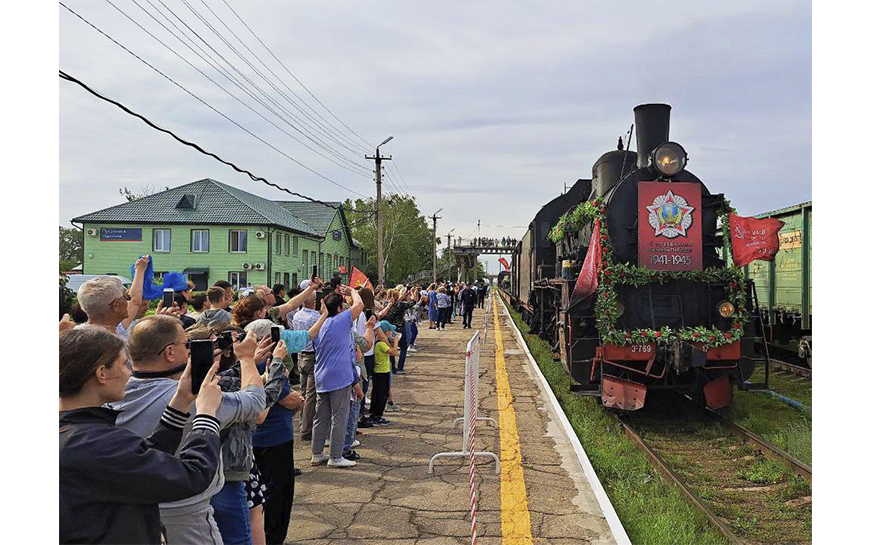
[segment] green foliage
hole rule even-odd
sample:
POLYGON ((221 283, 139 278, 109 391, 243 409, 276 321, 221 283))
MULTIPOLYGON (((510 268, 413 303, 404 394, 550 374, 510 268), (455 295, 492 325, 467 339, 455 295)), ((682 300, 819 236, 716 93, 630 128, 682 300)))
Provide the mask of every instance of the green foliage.
MULTIPOLYGON (((404 282, 408 276, 432 266, 433 245, 432 232, 413 198, 391 195, 382 204, 384 239, 385 273, 389 284, 404 282)), ((353 236, 361 243, 368 257, 369 266, 365 272, 375 282, 377 270, 377 226, 375 213, 376 207, 375 199, 358 199, 354 202, 347 200, 344 205, 353 236)))
MULTIPOLYGON (((129 202, 149 196, 154 194, 157 192, 155 187, 142 185, 137 192, 126 187, 119 189, 119 193, 129 202)), ((167 186, 161 191, 170 190, 169 186, 167 186)))
POLYGON ((69 270, 74 267, 83 262, 84 252, 84 234, 82 230, 74 228, 65 228, 59 226, 59 250, 60 270, 69 270), (73 265, 65 267, 71 263, 73 265))
POLYGON ((59 316, 69 312, 73 304, 76 295, 67 287, 68 277, 63 274, 59 274, 59 302, 60 312, 59 316))

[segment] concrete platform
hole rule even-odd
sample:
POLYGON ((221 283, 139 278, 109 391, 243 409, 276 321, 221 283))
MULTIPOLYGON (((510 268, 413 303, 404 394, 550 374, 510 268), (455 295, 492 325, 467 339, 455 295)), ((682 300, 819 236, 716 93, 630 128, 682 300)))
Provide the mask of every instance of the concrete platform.
MULTIPOLYGON (((426 473, 430 457, 439 452, 461 450, 461 427, 451 428, 452 421, 463 414, 464 363, 465 347, 475 330, 462 329, 460 317, 442 331, 428 330, 426 322, 419 336, 419 352, 409 354, 406 364, 407 375, 394 376, 393 396, 402 411, 384 414, 392 425, 365 429, 358 452, 362 457, 353 470, 309 466, 311 443, 297 440, 295 457, 303 475, 297 478, 295 499, 287 542, 309 544, 385 544, 448 545, 470 543, 469 480, 466 458, 439 458, 433 475, 426 473)), ((506 484, 508 452, 501 453, 500 428, 492 424, 478 423, 475 448, 500 454, 504 475, 494 474, 494 462, 485 457, 475 457, 479 490, 478 543, 484 545, 507 543, 566 544, 608 544, 617 542, 604 515, 611 505, 601 505, 572 445, 536 375, 503 307, 499 306, 502 349, 514 411, 520 454, 523 487, 506 484), (514 497, 501 498, 501 488, 514 497)), ((480 357, 481 372, 479 416, 491 416, 505 428, 509 424, 499 416, 495 363, 496 337, 492 324, 480 357)), ((484 309, 475 309, 474 328, 483 327, 484 309)))

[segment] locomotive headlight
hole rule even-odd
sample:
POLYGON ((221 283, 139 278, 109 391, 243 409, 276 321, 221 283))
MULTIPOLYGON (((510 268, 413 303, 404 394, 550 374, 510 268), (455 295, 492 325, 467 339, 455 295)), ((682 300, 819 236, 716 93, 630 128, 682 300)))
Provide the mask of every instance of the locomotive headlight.
POLYGON ((674 176, 681 172, 685 167, 687 162, 687 154, 682 146, 674 142, 667 142, 654 150, 651 157, 653 165, 658 172, 665 176, 674 176))
POLYGON ((724 318, 729 318, 734 314, 735 310, 734 305, 727 301, 723 301, 718 304, 717 310, 720 316, 724 318))

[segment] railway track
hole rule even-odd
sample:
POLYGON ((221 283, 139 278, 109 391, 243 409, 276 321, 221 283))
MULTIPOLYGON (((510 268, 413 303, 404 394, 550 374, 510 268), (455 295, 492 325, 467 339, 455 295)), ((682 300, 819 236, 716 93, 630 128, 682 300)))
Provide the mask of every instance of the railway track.
POLYGON ((702 410, 681 400, 665 400, 656 407, 646 405, 646 413, 629 413, 617 418, 625 434, 638 445, 662 475, 676 484, 692 504, 696 505, 731 543, 811 543, 811 468, 744 428, 728 421, 713 411, 702 410))
POLYGON ((810 368, 785 362, 777 359, 770 358, 770 364, 776 369, 792 374, 804 377, 808 379, 812 379, 812 371, 810 368))

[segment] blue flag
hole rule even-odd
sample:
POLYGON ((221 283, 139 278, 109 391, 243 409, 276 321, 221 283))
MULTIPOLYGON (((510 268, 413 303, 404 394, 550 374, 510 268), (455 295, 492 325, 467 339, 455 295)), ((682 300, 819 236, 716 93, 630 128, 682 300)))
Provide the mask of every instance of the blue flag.
MULTIPOLYGON (((163 295, 163 290, 167 288, 173 288, 176 292, 188 290, 187 279, 183 273, 175 272, 170 272, 163 275, 163 285, 158 285, 154 283, 153 261, 149 258, 147 268, 144 274, 143 289, 143 298, 149 300, 160 299, 163 295)), ((135 261, 130 267, 131 278, 135 277, 135 261)))

